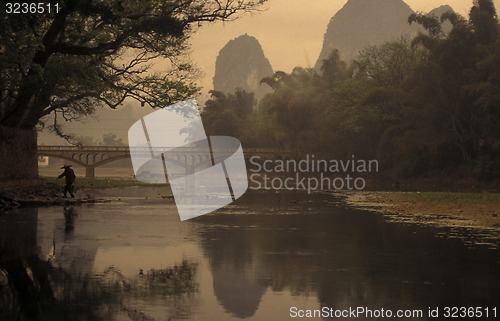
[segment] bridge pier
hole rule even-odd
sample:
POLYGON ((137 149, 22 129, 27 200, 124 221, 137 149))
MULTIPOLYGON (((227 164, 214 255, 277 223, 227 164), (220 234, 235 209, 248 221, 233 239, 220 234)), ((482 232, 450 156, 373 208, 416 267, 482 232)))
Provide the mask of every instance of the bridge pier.
POLYGON ((93 165, 87 165, 85 166, 86 170, 86 178, 94 179, 95 177, 95 166, 93 165))

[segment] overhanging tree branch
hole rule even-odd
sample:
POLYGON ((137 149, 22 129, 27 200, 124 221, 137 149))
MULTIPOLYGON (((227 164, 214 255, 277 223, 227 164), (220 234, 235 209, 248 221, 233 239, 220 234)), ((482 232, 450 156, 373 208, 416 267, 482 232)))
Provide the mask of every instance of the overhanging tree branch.
POLYGON ((111 0, 107 1, 80 0, 76 1, 64 1, 61 12, 49 14, 32 19, 25 15, 3 15, 0 21, 0 47, 2 51, 0 62, 2 69, 8 64, 11 76, 2 80, 1 85, 0 125, 27 128, 33 128, 44 115, 61 109, 72 118, 88 114, 90 101, 98 105, 116 106, 129 96, 154 107, 163 106, 167 103, 186 98, 195 92, 195 86, 189 82, 189 75, 194 70, 185 63, 176 63, 186 54, 187 40, 193 28, 204 22, 235 19, 237 13, 256 10, 265 0, 151 0, 145 3, 130 1, 111 0), (161 58, 170 59, 169 68, 175 72, 166 71, 164 75, 146 76, 151 62, 161 58), (131 59, 127 57, 131 50, 138 51, 131 59), (16 25, 17 29, 11 29, 11 25, 16 25))

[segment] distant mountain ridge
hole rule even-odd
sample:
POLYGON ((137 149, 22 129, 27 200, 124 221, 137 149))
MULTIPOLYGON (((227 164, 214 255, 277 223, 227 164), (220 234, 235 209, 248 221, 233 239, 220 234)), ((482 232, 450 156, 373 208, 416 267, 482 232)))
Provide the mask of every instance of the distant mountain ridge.
MULTIPOLYGON (((342 59, 350 61, 363 49, 367 46, 380 44, 404 35, 410 35, 422 30, 416 25, 409 25, 408 18, 414 11, 402 0, 350 0, 331 18, 324 37, 323 47, 315 66, 316 70, 320 68, 323 60, 328 58, 333 49, 338 49, 342 59)), ((442 6, 431 11, 430 14, 434 14, 439 17, 446 11, 452 9, 448 6, 442 6)), ((445 25, 445 31, 450 26, 445 25)))
POLYGON ((213 80, 214 90, 226 93, 232 93, 238 88, 254 93, 258 99, 272 90, 265 84, 260 84, 261 79, 273 75, 273 69, 262 48, 258 40, 252 36, 246 35, 242 35, 228 42, 220 51, 216 61, 215 74, 213 80))

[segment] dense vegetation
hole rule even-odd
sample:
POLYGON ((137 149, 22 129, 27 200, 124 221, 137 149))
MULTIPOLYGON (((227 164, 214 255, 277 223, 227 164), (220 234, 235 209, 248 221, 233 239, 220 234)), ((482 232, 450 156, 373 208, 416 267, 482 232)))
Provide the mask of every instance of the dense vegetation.
POLYGON ((96 108, 104 106, 115 108, 123 104, 125 100, 138 102, 143 106, 162 107, 191 97, 199 91, 193 80, 197 70, 186 60, 190 38, 196 28, 206 23, 232 20, 240 13, 254 10, 266 0, 160 0, 134 1, 109 0, 52 0, 45 3, 24 2, 18 15, 9 11, 9 2, 0 14, 0 179, 36 178, 37 174, 36 150, 37 142, 35 127, 48 126, 62 137, 71 138, 61 131, 60 120, 72 121, 93 114, 96 108))
POLYGON ((491 0, 477 0, 467 19, 455 13, 447 12, 440 19, 417 13, 409 16, 409 23, 419 23, 426 31, 411 39, 403 38, 365 49, 349 64, 341 60, 336 50, 324 61, 320 71, 297 67, 290 73, 278 72, 262 81, 272 87, 273 92, 267 95, 252 109, 253 95, 242 91, 227 95, 215 92, 203 111, 209 133, 236 135, 248 146, 260 146, 285 148, 305 152, 328 152, 337 157, 350 157, 378 159, 383 167, 401 176, 419 176, 445 172, 454 173, 459 169, 482 180, 488 180, 500 177, 500 31, 495 8, 491 0), (454 26, 448 34, 440 27, 445 20, 454 26))
POLYGON ((193 68, 185 59, 189 38, 197 27, 204 23, 231 20, 239 13, 253 10, 266 0, 227 0, 223 1, 177 0, 124 1, 114 0, 83 0, 79 1, 57 1, 58 9, 31 14, 9 14, 6 10, 0 13, 0 125, 15 128, 33 129, 44 116, 52 115, 57 130, 57 116, 66 120, 71 120, 91 114, 97 106, 117 107, 127 99, 135 100, 144 105, 160 107, 191 97, 197 90, 192 80, 193 68), (153 68, 160 58, 164 62, 160 72, 153 68))

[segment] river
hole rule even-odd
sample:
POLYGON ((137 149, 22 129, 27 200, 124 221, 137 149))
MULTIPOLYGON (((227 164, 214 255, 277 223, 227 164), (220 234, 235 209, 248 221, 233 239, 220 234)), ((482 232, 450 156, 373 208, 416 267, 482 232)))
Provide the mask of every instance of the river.
MULTIPOLYGON (((333 196, 321 194, 250 192, 234 203, 214 213, 180 223, 173 200, 141 196, 116 198, 112 203, 64 207, 29 208, 19 211, 0 213, 0 320, 163 320, 202 320, 206 321, 247 320, 275 321, 297 319, 303 314, 331 311, 329 315, 315 315, 307 320, 334 320, 334 313, 363 308, 373 313, 405 311, 408 317, 394 319, 409 320, 430 320, 429 310, 439 309, 442 317, 446 307, 477 307, 488 308, 489 317, 475 318, 489 320, 500 301, 500 251, 495 247, 467 242, 467 237, 446 237, 446 231, 428 226, 390 222, 380 214, 346 208, 333 196)), ((373 320, 374 316, 365 313, 344 319, 373 320)))

